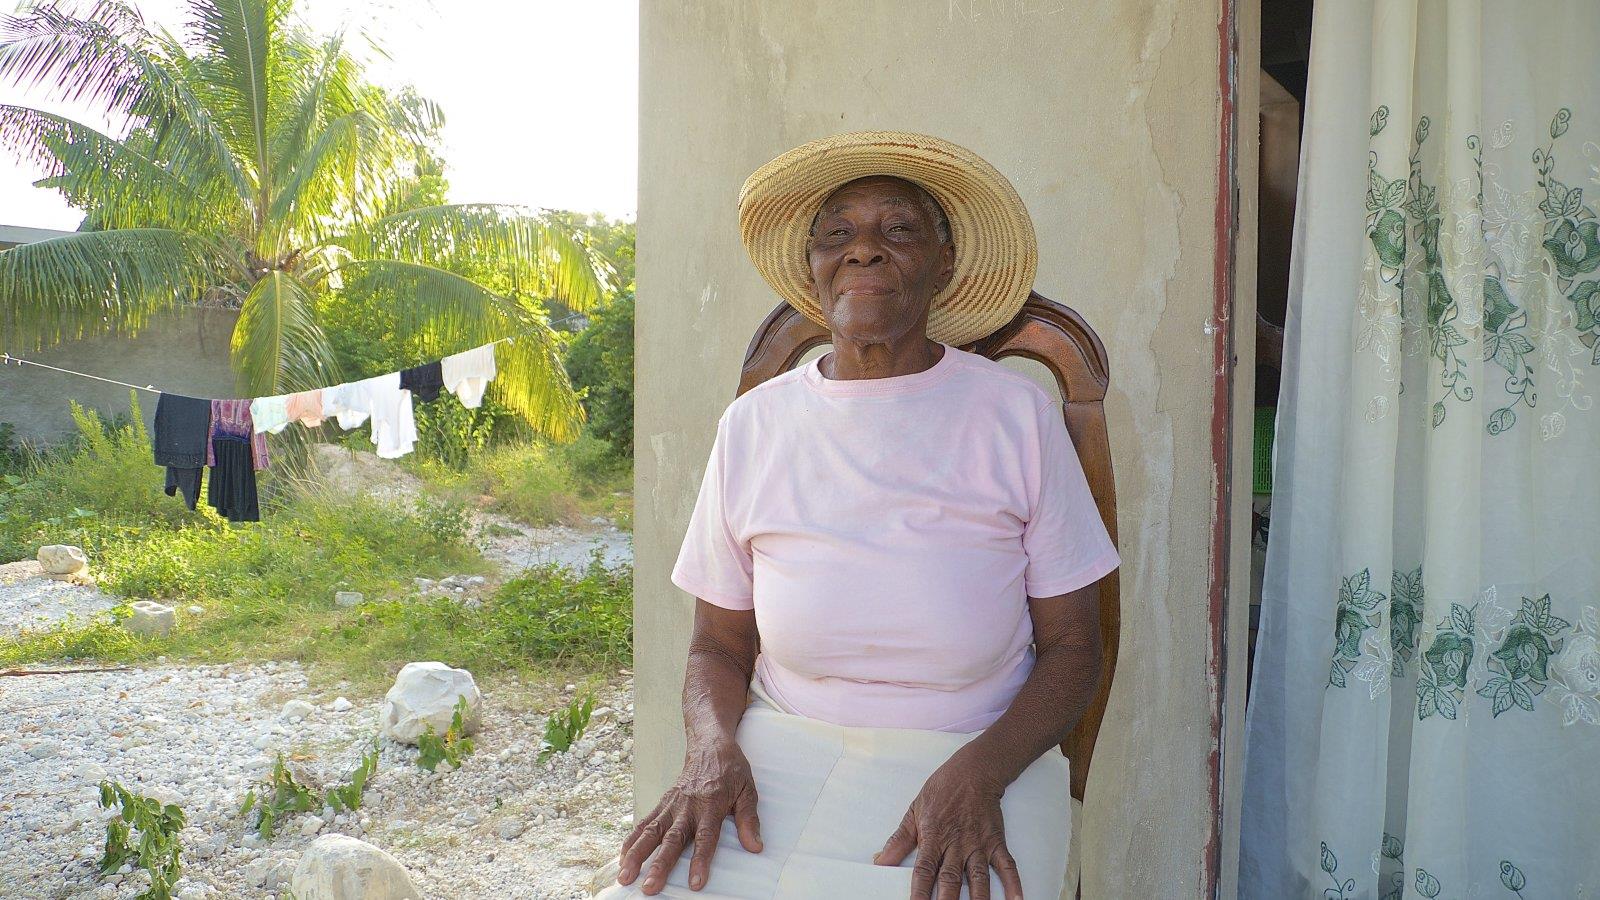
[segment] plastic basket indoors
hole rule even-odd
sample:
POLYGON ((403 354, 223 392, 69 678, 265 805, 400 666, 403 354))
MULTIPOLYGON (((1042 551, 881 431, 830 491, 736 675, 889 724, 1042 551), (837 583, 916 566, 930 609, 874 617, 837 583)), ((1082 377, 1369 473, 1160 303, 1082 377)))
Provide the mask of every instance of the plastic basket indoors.
POLYGON ((1270 495, 1272 491, 1272 461, 1276 406, 1255 408, 1253 451, 1253 494, 1270 495))

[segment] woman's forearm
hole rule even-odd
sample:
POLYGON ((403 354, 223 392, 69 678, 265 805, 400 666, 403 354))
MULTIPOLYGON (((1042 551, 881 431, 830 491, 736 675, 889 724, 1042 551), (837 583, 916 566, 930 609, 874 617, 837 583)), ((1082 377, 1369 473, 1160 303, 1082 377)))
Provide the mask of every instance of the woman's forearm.
POLYGON ((748 654, 714 639, 691 639, 683 692, 683 709, 688 753, 732 745, 739 722, 746 707, 754 660, 754 647, 748 654))
POLYGON ((978 737, 962 747, 956 754, 996 781, 1001 789, 1011 783, 1030 765, 1050 749, 1060 744, 1077 724, 1090 703, 1098 682, 1102 653, 1099 641, 1085 641, 1078 644, 1057 644, 1041 651, 1031 672, 1006 712, 978 737))

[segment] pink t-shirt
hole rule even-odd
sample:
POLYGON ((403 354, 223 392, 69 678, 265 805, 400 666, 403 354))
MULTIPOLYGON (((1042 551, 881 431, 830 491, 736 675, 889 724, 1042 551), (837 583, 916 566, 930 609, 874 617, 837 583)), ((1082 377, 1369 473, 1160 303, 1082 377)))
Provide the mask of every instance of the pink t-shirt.
POLYGON ((754 609, 761 644, 756 676, 785 711, 838 724, 970 732, 986 728, 1007 709, 1035 662, 1028 599, 1053 597, 1090 584, 1118 567, 1120 559, 1100 519, 1056 400, 1026 377, 984 357, 945 344, 942 356, 924 372, 842 381, 822 376, 817 360, 768 380, 737 398, 721 415, 706 471, 671 580, 689 594, 730 609, 754 609))

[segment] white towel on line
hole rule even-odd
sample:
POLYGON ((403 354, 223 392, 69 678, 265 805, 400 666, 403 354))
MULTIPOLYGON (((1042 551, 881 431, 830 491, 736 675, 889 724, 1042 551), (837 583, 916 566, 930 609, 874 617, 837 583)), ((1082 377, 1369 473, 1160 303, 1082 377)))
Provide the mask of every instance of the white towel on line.
POLYGON ((495 344, 490 343, 467 351, 446 357, 441 362, 441 371, 444 387, 456 395, 467 408, 476 408, 480 406, 488 383, 496 377, 495 344))

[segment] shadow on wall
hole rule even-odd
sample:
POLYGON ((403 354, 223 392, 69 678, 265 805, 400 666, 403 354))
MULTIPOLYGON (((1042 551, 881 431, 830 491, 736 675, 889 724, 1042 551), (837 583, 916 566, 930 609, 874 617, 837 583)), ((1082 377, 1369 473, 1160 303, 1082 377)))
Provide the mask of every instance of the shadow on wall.
MULTIPOLYGON (((134 337, 96 337, 66 342, 36 353, 17 348, 15 354, 38 362, 167 391, 206 397, 228 397, 234 394, 234 377, 229 362, 229 342, 238 313, 230 310, 190 308, 157 315, 134 337)), ((34 367, 11 365, 0 368, 0 422, 12 424, 19 439, 40 444, 58 443, 74 431, 68 400, 96 409, 107 418, 129 414, 129 389, 34 367)), ((140 397, 147 426, 152 424, 156 404, 153 397, 140 397)))

